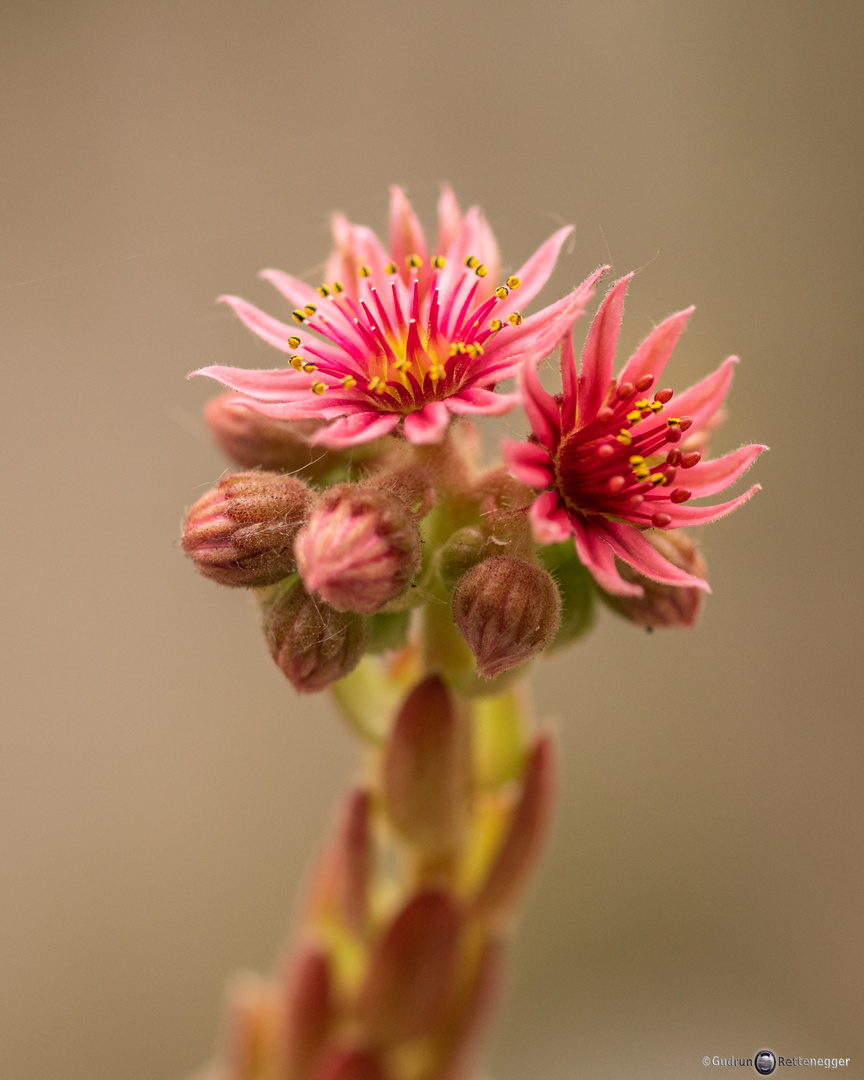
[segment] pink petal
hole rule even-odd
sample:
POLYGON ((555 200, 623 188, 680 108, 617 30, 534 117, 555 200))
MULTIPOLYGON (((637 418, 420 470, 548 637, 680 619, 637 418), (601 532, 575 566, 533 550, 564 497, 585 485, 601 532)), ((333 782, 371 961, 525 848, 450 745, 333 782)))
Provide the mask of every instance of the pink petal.
POLYGON ((370 411, 355 414, 339 420, 320 431, 310 440, 312 444, 323 445, 333 449, 342 448, 367 442, 387 434, 397 426, 401 417, 396 413, 384 414, 370 411))
POLYGON ((364 226, 353 226, 353 249, 359 263, 368 265, 372 272, 372 280, 379 281, 387 279, 385 268, 390 259, 379 239, 372 230, 364 226))
POLYGON ((710 588, 704 580, 688 573, 663 558, 638 529, 631 525, 606 519, 602 521, 600 526, 607 542, 618 557, 630 565, 642 575, 665 584, 694 587, 710 592, 710 588))
POLYGON ((714 506, 693 506, 689 504, 685 504, 674 506, 670 505, 667 511, 672 518, 672 527, 706 524, 725 516, 749 500, 761 488, 761 484, 755 484, 748 491, 734 499, 714 506))
POLYGON ((515 478, 528 485, 540 489, 548 487, 554 478, 551 458, 545 449, 533 443, 502 440, 502 456, 510 472, 515 478))
POLYGON ((487 281, 492 285, 498 281, 500 272, 500 252, 495 236, 484 215, 480 212, 478 216, 478 238, 477 249, 475 253, 482 263, 486 265, 488 270, 487 281))
POLYGON ((752 444, 741 448, 717 459, 701 462, 689 469, 677 472, 675 483, 690 489, 694 497, 701 497, 711 495, 723 490, 737 480, 753 463, 762 452, 768 449, 766 445, 752 444))
POLYGON ((495 317, 504 320, 508 314, 526 307, 541 290, 548 280, 553 270, 562 246, 573 230, 573 226, 566 226, 555 233, 531 256, 515 274, 521 281, 520 287, 510 291, 509 296, 494 310, 495 317))
POLYGON ((551 452, 555 451, 560 438, 560 415, 558 406, 554 398, 542 387, 533 363, 530 361, 522 366, 520 373, 520 383, 523 405, 534 434, 542 445, 551 452))
POLYGON ((291 369, 250 370, 214 365, 190 373, 189 378, 201 375, 210 377, 239 392, 263 402, 282 402, 300 392, 308 394, 311 379, 291 369))
POLYGON ((624 298, 627 286, 632 277, 632 273, 620 279, 612 288, 601 305, 593 321, 582 356, 579 380, 578 409, 581 428, 594 420, 608 392, 613 374, 614 358, 622 319, 624 298))
POLYGON ((628 361, 619 377, 619 385, 628 382, 634 385, 646 374, 654 375, 655 379, 659 379, 685 325, 695 308, 691 307, 672 315, 655 328, 639 346, 628 361))
POLYGON ((452 243, 459 231, 462 220, 461 210, 451 187, 446 183, 442 185, 438 205, 438 233, 436 247, 437 253, 446 256, 452 243))
POLYGON ((416 445, 425 445, 438 442, 443 434, 449 422, 450 416, 446 405, 441 401, 434 401, 426 404, 419 410, 405 416, 404 432, 407 440, 416 445))
POLYGON ((560 362, 562 381, 562 400, 560 406, 562 431, 569 432, 574 428, 576 420, 578 393, 578 379, 572 333, 567 333, 562 340, 560 362))
POLYGON ((351 299, 357 299, 357 269, 360 261, 354 250, 354 239, 353 226, 343 214, 337 213, 332 216, 331 221, 334 249, 328 257, 325 269, 325 280, 329 283, 341 281, 351 299))
POLYGON ((503 415, 521 402, 521 396, 517 393, 501 393, 478 387, 472 386, 456 393, 445 400, 446 407, 455 415, 478 414, 493 416, 503 415))
POLYGON ((667 407, 667 412, 682 416, 691 416, 693 421, 691 431, 696 432, 707 424, 723 403, 731 384, 735 366, 738 362, 738 357, 728 357, 712 374, 673 398, 667 407))
POLYGON ((534 536, 538 543, 546 544, 559 543, 569 538, 574 533, 573 525, 556 491, 546 491, 533 501, 529 511, 529 518, 534 536))
POLYGON ((238 297, 225 295, 218 298, 218 302, 223 302, 229 305, 235 313, 250 330, 269 344, 283 352, 290 353, 295 352, 288 344, 288 338, 294 334, 294 330, 288 325, 276 319, 238 297))
POLYGON ((395 185, 390 187, 390 254, 399 269, 400 275, 407 284, 411 277, 406 261, 409 256, 418 255, 424 263, 419 276, 431 279, 431 270, 425 236, 421 225, 410 203, 402 189, 395 185))
POLYGON ((286 273, 275 269, 266 269, 259 272, 259 276, 274 285, 278 291, 295 305, 302 307, 310 303, 316 306, 320 304, 321 299, 316 289, 286 273))
POLYGON ((625 581, 621 576, 615 563, 615 556, 599 523, 602 519, 597 518, 587 519, 580 516, 571 519, 575 535, 575 545, 578 557, 605 591, 615 595, 632 596, 643 596, 645 591, 638 584, 625 581))

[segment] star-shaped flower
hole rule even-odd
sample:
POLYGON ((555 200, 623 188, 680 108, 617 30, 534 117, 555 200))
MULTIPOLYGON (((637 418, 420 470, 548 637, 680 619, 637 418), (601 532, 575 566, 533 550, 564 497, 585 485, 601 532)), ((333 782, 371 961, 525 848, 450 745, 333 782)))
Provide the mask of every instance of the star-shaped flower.
POLYGON ((571 327, 591 297, 599 269, 569 295, 527 318, 521 312, 547 282, 570 227, 556 231, 515 274, 499 283, 499 248, 481 212, 475 206, 463 215, 450 188, 445 186, 439 199, 437 244, 431 253, 417 217, 400 188, 391 189, 389 252, 370 229, 352 224, 340 214, 332 219, 335 248, 327 262, 327 282, 316 289, 279 270, 261 272, 294 306, 293 325, 283 323, 236 296, 221 297, 253 332, 288 356, 288 366, 260 372, 214 365, 193 373, 211 376, 248 397, 250 406, 273 419, 319 419, 329 421, 311 440, 329 447, 343 447, 371 440, 402 427, 406 438, 417 445, 439 441, 453 414, 504 414, 518 401, 518 394, 495 393, 496 384, 514 375, 523 363, 542 360, 571 327))
POLYGON ((592 323, 578 372, 570 333, 562 342, 561 363, 563 394, 553 398, 541 386, 534 363, 526 363, 520 374, 524 405, 534 432, 527 443, 505 442, 504 454, 513 476, 542 492, 529 509, 534 535, 540 543, 557 543, 573 536, 579 558, 606 592, 622 596, 640 596, 644 589, 636 582, 623 578, 615 564, 618 558, 646 577, 665 584, 709 589, 705 581, 667 560, 645 535, 645 529, 667 530, 714 521, 746 502, 760 486, 713 507, 688 505, 690 498, 717 494, 739 478, 766 447, 750 444, 714 460, 701 461, 708 431, 718 422, 718 412, 728 391, 737 358, 731 356, 714 373, 674 398, 672 389, 654 389, 693 308, 671 315, 642 342, 616 379, 611 375, 629 275, 615 283, 592 323))

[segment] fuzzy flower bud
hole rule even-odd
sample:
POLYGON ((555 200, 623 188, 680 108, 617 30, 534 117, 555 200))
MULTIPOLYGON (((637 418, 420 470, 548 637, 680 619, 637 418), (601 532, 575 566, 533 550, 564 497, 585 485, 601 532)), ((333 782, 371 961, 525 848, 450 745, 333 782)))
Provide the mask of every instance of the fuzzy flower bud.
POLYGON ((303 482, 294 477, 274 473, 248 472, 228 476, 196 502, 187 516, 182 541, 183 547, 201 573, 222 584, 233 586, 262 587, 278 581, 294 571, 293 541, 307 513, 312 496, 303 482))
POLYGON ((454 621, 474 654, 479 674, 485 678, 491 678, 531 657, 551 643, 560 625, 561 600, 553 578, 542 568, 508 557, 493 557, 481 562, 461 577, 454 591, 452 606, 454 621))
MULTIPOLYGON (((611 595, 599 589, 601 597, 610 608, 636 624, 650 629, 675 627, 692 628, 698 619, 703 597, 703 589, 659 583, 639 573, 623 562, 618 569, 624 580, 642 585, 644 593, 641 597, 611 595)), ((697 578, 705 579, 706 565, 694 542, 680 530, 645 532, 645 537, 664 559, 673 565, 697 578)))
POLYGON ((364 652, 365 636, 362 621, 354 615, 338 611, 313 599, 296 578, 278 587, 264 603, 264 629, 273 659, 298 692, 316 692, 351 672, 359 662, 364 652))
POLYGON ((309 440, 323 425, 321 421, 313 420, 282 421, 265 416, 250 406, 249 399, 232 392, 226 392, 208 402, 204 408, 204 416, 214 438, 224 451, 239 464, 249 469, 260 468, 277 471, 294 472, 304 470, 308 476, 315 476, 323 470, 315 468, 316 463, 322 463, 329 469, 332 457, 320 448, 310 445, 309 440))
POLYGON ((421 558, 421 539, 416 521, 402 501, 393 494, 370 487, 352 484, 337 484, 323 494, 297 537, 295 548, 298 568, 309 592, 316 592, 336 610, 373 614, 406 590, 419 569, 421 558))

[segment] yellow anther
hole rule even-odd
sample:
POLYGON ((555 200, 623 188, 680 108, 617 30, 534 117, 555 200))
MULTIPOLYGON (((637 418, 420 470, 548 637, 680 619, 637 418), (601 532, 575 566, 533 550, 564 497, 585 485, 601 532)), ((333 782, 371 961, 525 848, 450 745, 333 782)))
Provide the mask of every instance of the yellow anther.
POLYGON ((473 255, 469 255, 464 259, 464 264, 467 268, 472 269, 476 268, 479 264, 479 259, 473 255))
POLYGON ((439 381, 443 374, 443 371, 439 365, 433 365, 429 370, 429 375, 432 381, 435 382, 439 381))
POLYGON ((642 480, 647 479, 650 475, 650 469, 647 465, 643 465, 634 469, 634 474, 638 479, 642 480))
POLYGON ((518 312, 514 312, 508 316, 507 320, 511 325, 515 326, 520 325, 523 321, 522 315, 518 312))
POLYGON ((337 280, 333 284, 333 292, 340 293, 344 292, 344 286, 342 282, 337 280))
POLYGON ((634 466, 643 464, 645 460, 642 456, 638 455, 634 455, 629 457, 629 463, 634 466))
POLYGON ((441 256, 435 256, 432 260, 432 264, 434 268, 438 269, 442 269, 446 267, 447 261, 445 257, 441 256))
POLYGON ((476 351, 477 355, 482 355, 484 352, 484 347, 480 343, 476 343, 474 347, 476 351))
POLYGON ((497 332, 502 328, 503 324, 501 320, 497 319, 493 319, 490 323, 490 328, 493 332, 497 332))
POLYGON ((301 357, 296 355, 292 355, 294 356, 289 357, 289 362, 292 367, 296 370, 301 370, 303 365, 303 361, 301 357))
POLYGON ((327 298, 330 294, 330 290, 324 283, 317 288, 317 291, 322 298, 327 298))
POLYGON ((634 423, 642 418, 640 410, 633 410, 626 415, 626 419, 634 423))
POLYGON ((304 312, 307 317, 314 315, 317 309, 313 304, 310 303, 305 305, 304 312))
POLYGON ((368 390, 377 394, 383 394, 387 388, 386 381, 376 375, 368 382, 368 390))
POLYGON ((634 403, 636 409, 643 410, 648 409, 650 406, 648 399, 642 399, 634 403))
POLYGON ((364 264, 359 267, 358 272, 361 278, 365 278, 369 277, 371 273, 371 268, 367 265, 364 264))
POLYGON ((299 309, 295 309, 292 313, 292 319, 299 324, 303 324, 305 321, 305 316, 303 311, 299 309))
POLYGON ((650 480, 653 485, 657 485, 665 483, 666 479, 665 474, 661 473, 655 473, 650 476, 650 480))
POLYGON ((680 418, 675 417, 671 417, 667 419, 667 426, 680 426, 681 422, 680 418))
POLYGON ((621 429, 620 433, 615 438, 620 443, 625 446, 630 446, 632 443, 632 437, 626 429, 621 429))
POLYGON ((512 289, 518 289, 521 284, 521 279, 516 276, 509 276, 506 281, 507 286, 512 289))
POLYGON ((325 383, 319 381, 311 384, 310 389, 315 394, 320 396, 324 394, 327 388, 325 383))
POLYGON ((300 346, 301 342, 300 338, 296 336, 290 336, 288 340, 289 347, 296 349, 300 346))
POLYGON ((356 386, 356 379, 352 376, 346 376, 342 381, 342 387, 347 390, 351 389, 356 386))
POLYGON ((662 402, 658 401, 654 401, 650 403, 649 407, 652 411, 656 413, 662 410, 664 406, 662 402))
POLYGON ((310 374, 317 369, 317 365, 311 362, 307 362, 303 364, 302 369, 305 373, 310 374))
POLYGON ((488 275, 488 268, 484 264, 480 264, 480 265, 476 267, 475 272, 476 276, 482 278, 488 275))
POLYGON ((406 259, 406 263, 409 268, 418 269, 423 265, 422 259, 417 254, 411 254, 406 259))
POLYGON ((394 363, 394 368, 401 373, 407 369, 410 365, 410 361, 406 358, 401 358, 394 363))
POLYGON ((495 290, 495 294, 498 299, 503 301, 509 295, 509 291, 506 286, 500 286, 495 290))
POLYGON ((391 261, 386 264, 385 268, 385 272, 389 275, 395 275, 398 271, 398 267, 396 263, 391 261))
POLYGON ((473 359, 478 355, 476 348, 473 344, 468 344, 465 350, 469 356, 473 359))

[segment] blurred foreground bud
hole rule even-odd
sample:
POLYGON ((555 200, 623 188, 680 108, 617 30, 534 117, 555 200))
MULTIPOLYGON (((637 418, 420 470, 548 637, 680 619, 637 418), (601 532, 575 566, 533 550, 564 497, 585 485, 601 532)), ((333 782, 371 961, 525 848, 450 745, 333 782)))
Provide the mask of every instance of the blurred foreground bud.
POLYGON ((236 474, 227 477, 195 503, 187 516, 182 541, 184 549, 202 574, 224 585, 248 587, 262 587, 278 581, 295 571, 293 544, 313 497, 303 482, 291 476, 256 471, 236 474))
POLYGON ((461 928, 461 918, 452 900, 443 892, 429 888, 410 900, 385 931, 373 950, 358 1001, 358 1018, 375 1042, 390 1045, 426 1034, 437 1020, 452 988, 461 928))
POLYGON ((297 537, 295 548, 298 568, 309 592, 316 592, 336 610, 373 614, 404 592, 418 571, 421 559, 421 538, 415 519, 401 500, 391 493, 356 484, 338 484, 327 490, 318 501, 297 537))
MULTIPOLYGON (((625 563, 617 566, 623 580, 641 585, 645 594, 640 597, 613 595, 599 589, 601 598, 614 611, 638 625, 651 629, 679 627, 692 628, 698 619, 704 594, 702 589, 660 583, 644 576, 625 563)), ((706 578, 706 565, 694 542, 682 531, 657 531, 642 534, 662 557, 674 566, 698 578, 706 578)))
POLYGON ((387 1075, 379 1058, 373 1051, 360 1047, 343 1047, 335 1046, 328 1049, 321 1057, 311 1075, 310 1080, 386 1080, 387 1075))
POLYGON ((560 625, 561 605, 559 593, 551 576, 543 569, 510 557, 493 557, 481 562, 461 577, 454 591, 452 605, 454 621, 474 654, 479 674, 489 679, 528 659, 551 643, 560 625))
POLYGON ((555 770, 554 747, 549 735, 538 738, 528 759, 520 795, 498 851, 474 900, 473 911, 480 918, 494 920, 508 916, 517 904, 543 849, 549 829, 555 789, 555 770))
POLYGON ((460 715, 446 686, 438 676, 429 676, 411 691, 401 709, 385 752, 382 780, 383 793, 392 822, 403 836, 429 854, 436 855, 452 851, 460 842, 468 808, 470 777, 468 734, 464 717, 460 715))
POLYGON ((354 669, 363 655, 365 638, 362 620, 351 614, 338 611, 311 598, 298 578, 277 587, 264 603, 264 629, 273 659, 298 692, 314 692, 325 688, 354 669))
POLYGON ((226 453, 243 467, 291 472, 305 471, 307 476, 315 477, 331 465, 333 456, 319 447, 311 446, 308 441, 323 425, 322 421, 312 420, 283 421, 264 416, 250 406, 249 399, 232 392, 227 392, 208 402, 204 408, 205 419, 215 439, 226 453))
POLYGON ((284 991, 285 1035, 285 1080, 300 1080, 307 1075, 310 1067, 325 1042, 333 1016, 334 1008, 332 978, 326 953, 318 947, 306 946, 299 951, 286 974, 284 991))

